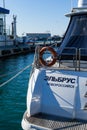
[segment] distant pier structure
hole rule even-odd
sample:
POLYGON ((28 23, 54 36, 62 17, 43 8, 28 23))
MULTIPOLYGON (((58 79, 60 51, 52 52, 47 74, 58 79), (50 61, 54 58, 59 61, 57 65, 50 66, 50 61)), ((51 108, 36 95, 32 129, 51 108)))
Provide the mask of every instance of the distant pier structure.
POLYGON ((43 38, 47 38, 46 39, 52 36, 51 35, 50 33, 28 33, 25 35, 31 39, 36 39, 40 38, 39 39, 43 38))

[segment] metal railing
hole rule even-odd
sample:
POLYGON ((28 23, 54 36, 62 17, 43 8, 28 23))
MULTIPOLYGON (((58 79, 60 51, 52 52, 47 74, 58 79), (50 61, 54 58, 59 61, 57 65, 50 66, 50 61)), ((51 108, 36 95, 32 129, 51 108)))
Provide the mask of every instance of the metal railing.
POLYGON ((65 66, 69 69, 70 68, 77 70, 78 66, 77 68, 77 62, 78 58, 76 57, 78 57, 78 53, 77 48, 71 47, 73 48, 67 47, 66 47, 61 54, 58 59, 59 61, 59 67, 61 68, 65 66))
MULTIPOLYGON (((81 71, 87 71, 87 49, 85 48, 80 48, 78 49, 73 47, 73 48, 68 47, 66 48, 65 48, 61 54, 60 56, 59 54, 56 62, 55 65, 51 66, 51 68, 61 69, 65 70, 64 69, 70 70, 81 71)), ((41 48, 42 47, 37 46, 36 50, 35 51, 34 63, 36 66, 37 67, 42 67, 41 63, 40 65, 39 56, 39 52, 41 48)), ((47 66, 42 66, 45 67, 47 66)), ((45 54, 46 56, 46 53, 45 54)))

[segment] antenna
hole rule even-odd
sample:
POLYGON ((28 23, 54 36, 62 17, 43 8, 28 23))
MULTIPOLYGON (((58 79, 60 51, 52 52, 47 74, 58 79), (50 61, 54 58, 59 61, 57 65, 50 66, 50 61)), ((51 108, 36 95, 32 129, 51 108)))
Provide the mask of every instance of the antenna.
POLYGON ((72 11, 73 3, 72 1, 74 0, 71 0, 71 9, 72 11))

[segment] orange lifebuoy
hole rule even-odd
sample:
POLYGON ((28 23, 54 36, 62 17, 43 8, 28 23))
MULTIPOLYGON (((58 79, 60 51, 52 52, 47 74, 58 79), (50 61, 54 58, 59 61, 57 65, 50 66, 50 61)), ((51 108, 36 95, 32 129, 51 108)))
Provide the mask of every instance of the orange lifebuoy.
POLYGON ((57 59, 57 54, 53 48, 51 47, 44 47, 40 50, 39 57, 40 63, 45 66, 51 67, 50 66, 54 65, 57 59), (45 62, 47 61, 43 59, 43 55, 45 51, 47 51, 51 52, 52 56, 52 61, 48 62, 45 62))

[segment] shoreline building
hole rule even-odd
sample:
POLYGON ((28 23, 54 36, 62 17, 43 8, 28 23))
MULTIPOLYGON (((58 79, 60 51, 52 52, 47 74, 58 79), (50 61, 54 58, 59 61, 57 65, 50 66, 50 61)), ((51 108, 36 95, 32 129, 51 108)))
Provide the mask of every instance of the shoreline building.
POLYGON ((30 39, 41 39, 46 38, 46 39, 52 36, 51 35, 50 33, 26 33, 26 36, 30 39))

